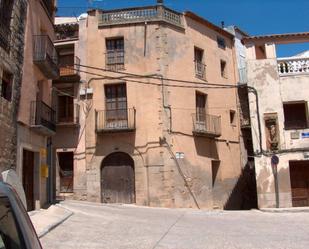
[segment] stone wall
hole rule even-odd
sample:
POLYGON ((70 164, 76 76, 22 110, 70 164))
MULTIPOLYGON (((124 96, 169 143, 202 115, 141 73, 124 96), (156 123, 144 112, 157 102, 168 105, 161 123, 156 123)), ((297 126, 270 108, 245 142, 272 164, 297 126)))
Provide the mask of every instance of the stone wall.
POLYGON ((17 120, 16 120, 20 96, 20 92, 22 76, 23 55, 25 26, 26 21, 27 1, 25 0, 20 0, 18 1, 14 1, 10 25, 11 35, 9 39, 9 47, 7 48, 0 46, 0 90, 2 86, 2 78, 4 70, 12 74, 13 78, 12 96, 11 101, 8 101, 0 96, 0 171, 2 171, 11 168, 16 168, 16 160, 17 128, 17 120))

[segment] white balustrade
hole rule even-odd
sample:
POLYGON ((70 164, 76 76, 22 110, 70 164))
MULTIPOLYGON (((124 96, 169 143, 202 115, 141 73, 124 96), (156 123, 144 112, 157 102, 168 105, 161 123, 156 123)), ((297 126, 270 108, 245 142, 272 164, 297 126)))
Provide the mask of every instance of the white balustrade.
POLYGON ((280 76, 288 75, 297 74, 309 73, 309 58, 296 57, 294 58, 278 59, 278 71, 280 76))

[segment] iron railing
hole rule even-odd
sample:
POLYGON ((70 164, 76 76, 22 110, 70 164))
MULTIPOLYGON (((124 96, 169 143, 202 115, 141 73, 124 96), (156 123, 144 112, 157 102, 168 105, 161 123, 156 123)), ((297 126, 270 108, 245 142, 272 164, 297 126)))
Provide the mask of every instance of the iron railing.
POLYGON ((68 107, 69 111, 65 114, 64 114, 58 110, 62 107, 58 105, 57 118, 57 124, 79 124, 80 118, 80 105, 78 104, 74 104, 69 106, 68 107))
POLYGON ((117 71, 119 70, 123 70, 124 68, 124 54, 125 54, 124 50, 107 50, 106 55, 106 68, 109 70, 117 71))
POLYGON ((32 101, 31 104, 31 111, 30 122, 31 126, 42 126, 47 128, 52 131, 56 131, 56 112, 49 106, 42 101, 32 101))
POLYGON ((192 113, 193 121, 193 133, 199 134, 203 134, 207 136, 213 137, 217 137, 221 136, 221 117, 219 116, 211 115, 203 113, 194 113, 193 115, 192 113))
POLYGON ((99 26, 103 26, 118 25, 132 23, 141 23, 155 21, 162 21, 179 27, 183 27, 183 20, 182 14, 176 12, 163 6, 153 6, 137 8, 122 9, 109 11, 104 11, 100 14, 99 19, 99 26))
POLYGON ((136 112, 135 108, 130 108, 132 109, 122 109, 106 110, 96 111, 96 131, 99 132, 105 132, 126 131, 132 131, 136 129, 136 112))
POLYGON ((48 59, 52 61, 55 65, 58 65, 58 55, 56 50, 51 40, 48 35, 35 35, 33 36, 34 44, 34 61, 43 61, 48 59))
POLYGON ((39 67, 46 77, 51 78, 53 79, 58 77, 59 75, 58 60, 58 55, 56 50, 51 40, 48 35, 34 35, 33 37, 34 43, 33 60, 35 64, 39 67))
POLYGON ((72 58, 68 59, 63 59, 60 55, 59 62, 60 77, 70 76, 75 75, 79 75, 80 64, 80 60, 79 57, 75 56, 71 56, 74 57, 72 61, 72 58))
POLYGON ((204 79, 206 78, 206 65, 199 61, 195 60, 194 63, 195 61, 195 71, 196 77, 204 79))

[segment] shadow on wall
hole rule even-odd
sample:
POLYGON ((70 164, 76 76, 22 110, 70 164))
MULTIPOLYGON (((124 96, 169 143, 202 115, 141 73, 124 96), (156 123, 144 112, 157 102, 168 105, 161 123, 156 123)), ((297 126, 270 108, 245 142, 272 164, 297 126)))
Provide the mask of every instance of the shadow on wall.
POLYGON ((197 154, 200 156, 216 159, 220 158, 219 157, 218 154, 216 141, 213 139, 208 139, 204 137, 200 137, 194 136, 194 141, 197 154))
POLYGON ((249 160, 244 168, 233 189, 227 201, 224 206, 225 211, 226 210, 249 210, 258 207, 257 202, 257 195, 256 182, 254 162, 255 161, 249 160))

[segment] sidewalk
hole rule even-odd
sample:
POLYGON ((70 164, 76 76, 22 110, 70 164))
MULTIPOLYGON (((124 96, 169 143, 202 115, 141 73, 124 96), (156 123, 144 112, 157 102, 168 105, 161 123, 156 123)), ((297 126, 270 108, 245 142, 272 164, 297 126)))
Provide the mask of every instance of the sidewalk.
POLYGON ((72 215, 73 215, 73 212, 57 205, 53 205, 46 209, 42 209, 38 211, 33 211, 29 213, 30 218, 34 226, 39 238, 43 237, 43 236, 63 222, 67 219, 72 215))

